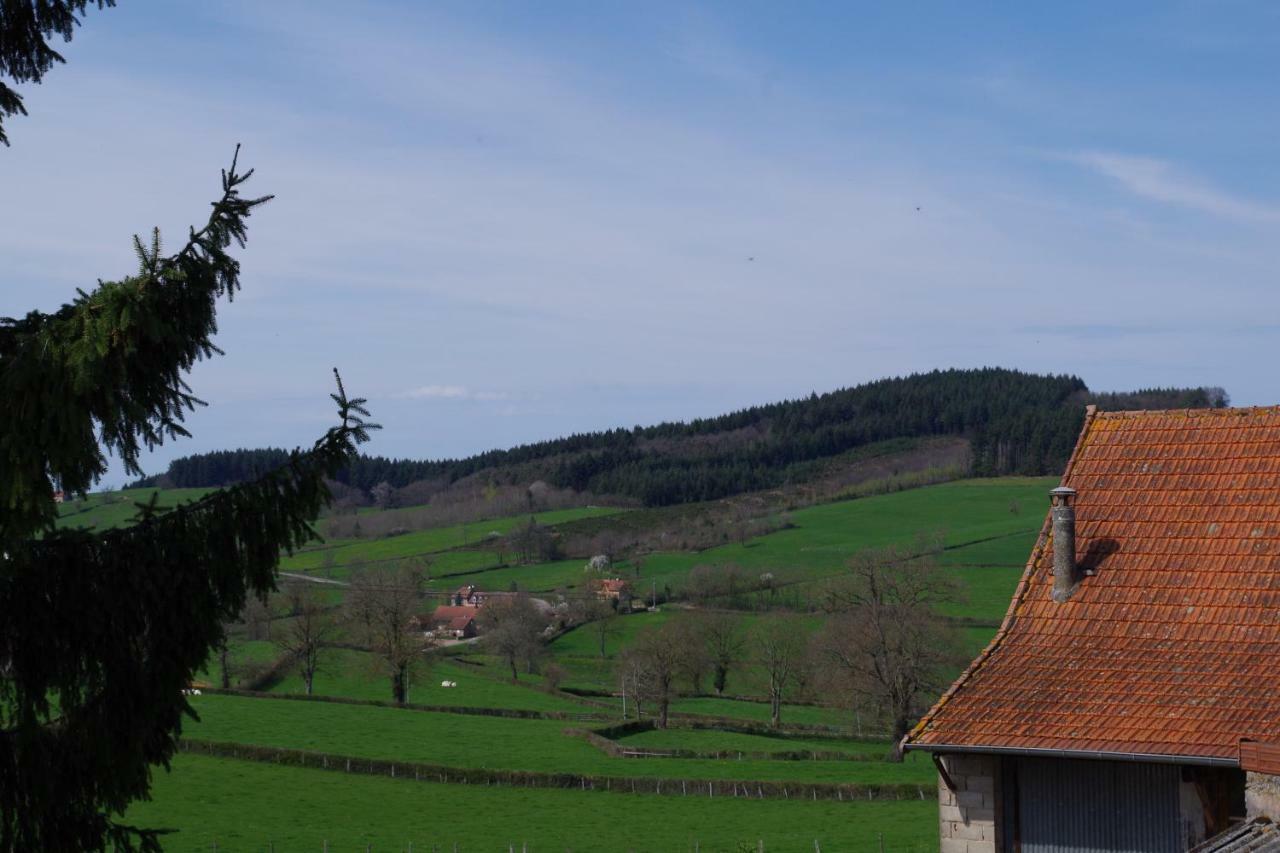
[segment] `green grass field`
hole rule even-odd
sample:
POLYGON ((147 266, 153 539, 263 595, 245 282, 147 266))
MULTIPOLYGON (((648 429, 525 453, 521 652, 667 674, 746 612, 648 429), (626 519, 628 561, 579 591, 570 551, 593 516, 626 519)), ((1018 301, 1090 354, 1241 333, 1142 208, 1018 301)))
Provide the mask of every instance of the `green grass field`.
MULTIPOLYGON (((724 698, 698 697, 677 699, 671 706, 674 712, 744 720, 756 723, 768 723, 770 718, 770 709, 767 703, 724 698)), ((852 722, 849 713, 839 709, 818 706, 783 704, 781 718, 784 724, 848 728, 852 722)))
POLYGON ((760 840, 771 853, 813 853, 815 839, 823 851, 918 853, 937 850, 937 808, 935 800, 858 803, 690 798, 522 788, 498 788, 413 782, 197 756, 178 756, 169 774, 158 770, 152 800, 131 806, 125 820, 136 825, 177 829, 165 842, 166 851, 261 851, 321 851, 326 842, 330 851, 405 851, 451 853, 456 842, 461 853, 490 853, 525 846, 530 853, 605 851, 721 851, 756 850, 760 840))
MULTIPOLYGON (((476 707, 576 713, 589 713, 596 709, 533 687, 513 684, 502 678, 503 671, 493 666, 467 666, 449 658, 419 666, 411 676, 408 699, 410 703, 454 707, 476 707), (458 687, 448 688, 440 686, 443 680, 454 681, 458 687)), ((315 694, 385 701, 391 700, 389 682, 376 657, 368 653, 345 649, 333 649, 326 652, 313 686, 315 694)), ((272 692, 301 694, 306 690, 300 675, 294 673, 272 688, 272 692)))
MULTIPOLYGON (((665 552, 648 555, 638 577, 624 561, 616 571, 631 580, 638 594, 645 595, 653 587, 679 589, 693 566, 735 564, 750 578, 771 571, 779 583, 811 584, 841 574, 849 558, 864 549, 908 542, 919 533, 941 533, 947 550, 941 556, 942 564, 950 567, 965 593, 963 599, 945 608, 951 615, 1000 620, 1042 525, 1045 494, 1057 482, 1052 478, 1005 478, 969 480, 800 509, 789 514, 795 526, 742 543, 727 544, 697 553, 665 552)), ((485 571, 468 576, 466 581, 492 589, 505 589, 514 581, 523 589, 538 592, 578 588, 584 583, 583 560, 566 561, 485 571)))
MULTIPOLYGON (((271 642, 262 640, 254 641, 242 640, 228 643, 230 668, 233 674, 243 670, 247 666, 260 666, 268 664, 277 658, 281 653, 279 648, 271 642)), ((196 681, 215 686, 220 680, 219 662, 215 658, 208 661, 205 667, 196 677, 196 681)))
POLYGON ((73 528, 80 527, 97 530, 126 526, 132 522, 138 511, 136 504, 148 502, 153 494, 159 493, 157 505, 164 508, 170 508, 196 500, 215 490, 206 488, 192 489, 166 489, 145 488, 108 492, 91 493, 82 500, 71 500, 60 505, 57 525, 61 528, 73 528))
MULTIPOLYGON (((432 555, 458 548, 479 545, 491 533, 505 534, 528 521, 529 515, 525 514, 433 529, 410 532, 391 537, 328 540, 323 546, 307 549, 283 560, 282 568, 294 571, 320 570, 331 559, 334 569, 350 569, 353 564, 365 564, 411 557, 432 555)), ((552 525, 578 519, 615 514, 623 510, 610 507, 586 507, 536 513, 534 517, 541 525, 552 525)), ((491 565, 497 562, 496 555, 490 548, 480 551, 491 565)))
MULTIPOLYGON (((520 788, 416 783, 205 757, 180 756, 171 775, 159 775, 155 801, 133 807, 128 819, 182 829, 166 846, 174 850, 243 849, 334 849, 431 849, 499 849, 528 842, 530 850, 734 850, 763 839, 768 850, 831 850, 878 850, 917 850, 937 849, 935 801, 850 803, 718 800, 520 788)), ((632 777, 917 785, 930 790, 936 783, 933 765, 916 754, 900 765, 870 759, 888 751, 877 730, 844 708, 788 703, 781 714, 785 725, 832 727, 845 737, 779 736, 681 728, 630 735, 619 740, 627 748, 749 753, 741 758, 622 758, 608 755, 565 729, 598 728, 602 723, 501 717, 205 694, 192 700, 202 719, 185 727, 187 737, 451 766, 632 777), (769 756, 806 750, 849 755, 851 760, 792 760, 769 756)), ((961 657, 971 657, 989 640, 1005 610, 1039 530, 1050 478, 962 481, 795 510, 788 529, 694 553, 670 552, 647 555, 639 578, 625 561, 615 571, 632 579, 636 591, 679 592, 694 566, 737 564, 748 579, 768 570, 779 584, 778 600, 803 602, 862 549, 910 541, 919 533, 939 533, 946 544, 939 561, 959 580, 965 595, 943 608, 946 615, 971 620, 957 630, 961 657)), ((380 538, 336 540, 285 559, 283 568, 345 580, 368 566, 424 555, 431 557, 429 590, 450 590, 466 582, 492 591, 517 587, 537 593, 583 588, 584 558, 524 566, 500 566, 497 551, 473 547, 491 531, 505 532, 526 520, 522 516, 380 538)), ((455 648, 412 674, 409 702, 447 707, 620 715, 620 699, 578 699, 540 689, 542 677, 530 674, 511 684, 504 667, 481 647, 455 648)), ((570 631, 549 644, 547 660, 566 669, 565 686, 611 691, 618 655, 641 631, 681 615, 681 604, 664 604, 661 610, 616 616, 602 658, 592 625, 570 631)), ((390 697, 387 679, 367 652, 333 649, 314 686, 318 694, 380 700, 390 697)), ((765 702, 700 696, 676 699, 673 713, 766 723, 770 712, 765 702)), ((128 522, 141 490, 122 502, 108 497, 61 521, 104 526, 128 522)), ((760 674, 744 663, 729 674, 731 695, 761 696, 760 674)), ((232 657, 259 666, 280 654, 272 643, 236 641, 232 657)), ((538 514, 544 525, 587 519, 606 527, 610 508, 538 514)), ((271 688, 278 693, 302 693, 302 681, 295 673, 271 688)), ((821 615, 793 615, 798 632, 818 629, 821 615)), ((166 491, 164 504, 199 496, 166 491)), ((337 604, 342 587, 322 590, 337 604)), ((758 616, 743 612, 747 627, 758 616)))
POLYGON ((671 759, 652 761, 616 758, 604 754, 581 739, 564 733, 567 726, 589 726, 554 720, 527 720, 313 702, 207 695, 192 698, 192 704, 202 719, 185 727, 184 734, 203 739, 461 767, 620 776, 656 776, 687 779, 766 780, 808 782, 875 783, 906 782, 930 786, 935 774, 931 762, 914 754, 906 763, 743 760, 671 759))
POLYGON ((672 728, 665 730, 649 730, 617 738, 617 743, 626 748, 684 750, 708 752, 737 751, 745 753, 781 753, 806 751, 840 753, 851 755, 883 757, 890 749, 888 741, 876 741, 829 738, 808 738, 800 736, 781 737, 712 730, 672 728))

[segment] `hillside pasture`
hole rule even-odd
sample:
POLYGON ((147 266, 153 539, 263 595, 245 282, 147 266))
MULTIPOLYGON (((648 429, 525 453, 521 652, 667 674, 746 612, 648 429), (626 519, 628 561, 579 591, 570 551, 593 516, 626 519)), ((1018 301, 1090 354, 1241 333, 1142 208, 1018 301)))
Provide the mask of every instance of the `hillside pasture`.
MULTIPOLYGON (((331 540, 319 546, 306 549, 282 560, 282 568, 295 571, 312 571, 325 567, 350 570, 368 565, 408 558, 429 556, 456 549, 474 548, 490 557, 490 563, 497 563, 497 551, 483 546, 492 533, 503 537, 529 521, 530 515, 522 514, 376 538, 352 538, 331 540)), ((532 516, 541 525, 553 525, 577 519, 611 515, 624 511, 613 507, 585 507, 536 513, 532 516)))
MULTIPOLYGON (((411 675, 408 694, 409 703, 446 707, 511 709, 535 711, 588 712, 592 709, 570 699, 529 686, 515 685, 500 677, 501 671, 497 667, 469 666, 449 658, 429 661, 415 668, 411 675), (456 687, 442 687, 441 682, 446 680, 457 683, 456 687)), ((370 653, 344 648, 324 652, 321 669, 316 675, 313 688, 316 695, 383 701, 391 701, 389 681, 378 658, 370 653)), ((271 688, 271 693, 300 694, 306 691, 301 676, 294 672, 271 688)))
POLYGON ((89 493, 84 499, 71 499, 59 505, 59 516, 57 522, 58 528, 84 528, 96 531, 128 526, 133 522, 138 512, 137 504, 147 504, 153 495, 157 495, 157 508, 168 509, 195 501, 216 490, 208 488, 168 489, 138 488, 118 491, 89 493))
POLYGON ((565 732, 574 725, 560 720, 519 719, 316 702, 205 694, 191 700, 201 719, 184 727, 184 735, 202 739, 460 767, 616 776, 658 776, 666 778, 818 782, 862 784, 907 783, 932 786, 934 773, 931 763, 917 756, 902 764, 875 762, 804 762, 757 760, 669 759, 650 761, 609 757, 580 738, 565 732))
POLYGON ((822 850, 876 853, 881 849, 917 853, 937 850, 936 804, 934 800, 857 802, 754 800, 634 796, 602 792, 453 785, 363 776, 182 754, 174 760, 172 771, 156 773, 152 801, 133 804, 124 817, 130 824, 171 827, 177 831, 164 839, 167 851, 245 850, 320 851, 327 842, 329 850, 433 850, 471 853, 527 847, 529 853, 600 850, 619 851, 732 851, 764 843, 766 851, 812 853, 816 839, 822 850))

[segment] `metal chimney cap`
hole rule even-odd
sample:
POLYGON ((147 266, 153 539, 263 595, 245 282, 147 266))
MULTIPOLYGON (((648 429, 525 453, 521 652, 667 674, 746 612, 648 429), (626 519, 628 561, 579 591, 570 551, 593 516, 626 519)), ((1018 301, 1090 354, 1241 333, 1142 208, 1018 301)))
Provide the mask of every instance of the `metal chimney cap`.
POLYGON ((1059 486, 1050 491, 1050 496, 1073 496, 1077 494, 1076 490, 1072 488, 1063 486, 1059 486))

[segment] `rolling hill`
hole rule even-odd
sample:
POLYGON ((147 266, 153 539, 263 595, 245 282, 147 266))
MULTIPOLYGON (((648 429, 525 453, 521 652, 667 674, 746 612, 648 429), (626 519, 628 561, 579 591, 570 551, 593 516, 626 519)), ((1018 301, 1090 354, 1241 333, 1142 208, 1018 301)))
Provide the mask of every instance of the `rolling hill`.
MULTIPOLYGON (((711 500, 738 494, 814 482, 848 485, 848 472, 874 458, 892 470, 898 457, 912 457, 915 468, 944 468, 978 476, 1040 475, 1060 470, 1076 439, 1086 403, 1099 403, 1105 408, 1183 408, 1224 406, 1228 399, 1222 389, 1176 388, 1097 394, 1076 377, 1039 375, 998 368, 947 370, 894 378, 691 421, 573 435, 455 460, 421 461, 363 456, 336 477, 339 482, 363 494, 382 483, 403 492, 401 504, 428 504, 436 495, 502 487, 525 489, 535 482, 562 493, 603 496, 653 507, 711 500)), ((240 482, 281 463, 287 455, 282 449, 241 449, 189 456, 175 460, 164 474, 146 478, 133 485, 197 488, 240 482)))

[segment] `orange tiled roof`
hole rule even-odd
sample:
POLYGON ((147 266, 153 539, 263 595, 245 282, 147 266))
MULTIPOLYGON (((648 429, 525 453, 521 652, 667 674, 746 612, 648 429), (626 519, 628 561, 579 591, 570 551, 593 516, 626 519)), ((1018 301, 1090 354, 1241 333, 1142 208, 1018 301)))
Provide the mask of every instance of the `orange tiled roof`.
POLYGON ((437 623, 444 623, 463 616, 474 618, 478 608, 463 606, 440 605, 436 608, 431 616, 430 621, 437 623))
POLYGON ((1052 540, 1047 519, 998 635, 908 736, 908 748, 945 747, 1037 749, 1235 759, 1240 738, 1280 741, 1280 407, 1276 408, 1104 413, 1090 413, 1061 484, 1076 489, 1077 556, 1082 568, 1094 570, 1066 602, 1053 603, 1052 540))

